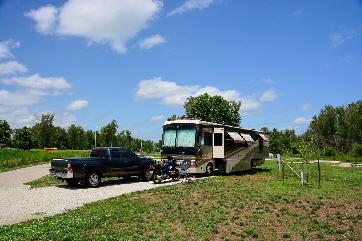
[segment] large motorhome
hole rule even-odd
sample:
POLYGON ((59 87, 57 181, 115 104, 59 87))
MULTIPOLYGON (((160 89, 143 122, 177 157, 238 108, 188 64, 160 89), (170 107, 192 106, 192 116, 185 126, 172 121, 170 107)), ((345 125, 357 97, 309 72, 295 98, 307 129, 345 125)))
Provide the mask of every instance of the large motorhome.
POLYGON ((264 163, 265 159, 269 154, 269 137, 267 133, 257 130, 231 126, 226 123, 213 123, 203 119, 195 119, 189 116, 183 116, 181 119, 172 121, 165 121, 163 128, 161 155, 162 159, 173 158, 180 162, 184 160, 191 160, 191 165, 187 172, 191 174, 199 174, 203 173, 210 175, 215 171, 222 173, 228 173, 249 170, 264 163))

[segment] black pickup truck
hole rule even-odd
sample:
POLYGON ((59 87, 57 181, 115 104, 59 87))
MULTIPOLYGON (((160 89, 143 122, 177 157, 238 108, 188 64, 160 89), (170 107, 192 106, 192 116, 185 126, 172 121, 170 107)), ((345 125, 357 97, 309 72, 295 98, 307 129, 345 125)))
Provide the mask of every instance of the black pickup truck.
POLYGON ((57 178, 65 181, 69 184, 74 185, 80 183, 88 187, 98 187, 101 182, 101 178, 106 177, 123 177, 125 178, 133 176, 138 176, 139 180, 147 181, 146 172, 150 166, 156 162, 152 159, 143 157, 139 157, 129 149, 117 147, 99 147, 92 150, 90 157, 54 158, 51 163, 51 168, 49 172, 54 174, 57 178))

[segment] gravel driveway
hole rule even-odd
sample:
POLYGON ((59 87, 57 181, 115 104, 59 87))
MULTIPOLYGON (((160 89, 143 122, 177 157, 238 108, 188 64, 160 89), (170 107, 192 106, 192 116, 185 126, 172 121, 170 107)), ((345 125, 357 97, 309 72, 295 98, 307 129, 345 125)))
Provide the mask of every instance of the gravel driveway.
POLYGON ((49 174, 50 164, 41 165, 25 168, 3 173, 0 173, 0 226, 18 223, 31 219, 41 218, 46 216, 50 216, 64 212, 70 209, 74 209, 81 206, 85 203, 93 202, 111 197, 117 196, 131 192, 145 190, 160 186, 175 184, 181 182, 167 181, 160 184, 155 184, 152 182, 136 182, 121 180, 116 184, 112 183, 110 184, 102 183, 99 188, 95 188, 71 187, 66 185, 41 188, 35 188, 31 189, 29 185, 22 185, 24 183, 35 180, 41 177, 49 174))

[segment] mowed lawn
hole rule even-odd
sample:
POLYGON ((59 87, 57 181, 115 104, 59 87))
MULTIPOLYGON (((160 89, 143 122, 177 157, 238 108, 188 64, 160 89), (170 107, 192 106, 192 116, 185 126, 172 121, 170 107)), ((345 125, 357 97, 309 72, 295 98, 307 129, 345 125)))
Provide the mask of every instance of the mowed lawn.
POLYGON ((307 170, 310 185, 303 186, 297 176, 287 166, 285 170, 284 185, 275 160, 267 160, 264 165, 251 171, 228 175, 220 175, 207 179, 199 179, 170 186, 157 187, 151 190, 124 195, 89 204, 66 213, 13 225, 0 227, 0 240, 362 240, 362 168, 334 166, 326 163, 321 163, 321 179, 319 187, 317 164, 289 164, 294 168, 307 170))

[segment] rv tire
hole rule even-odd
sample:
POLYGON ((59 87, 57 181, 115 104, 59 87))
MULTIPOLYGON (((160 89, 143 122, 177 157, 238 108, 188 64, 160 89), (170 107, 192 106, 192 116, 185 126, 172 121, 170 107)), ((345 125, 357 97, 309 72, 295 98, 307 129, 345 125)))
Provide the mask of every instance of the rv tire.
POLYGON ((213 167, 212 163, 208 163, 206 167, 206 169, 205 173, 207 176, 211 176, 213 173, 213 167))

